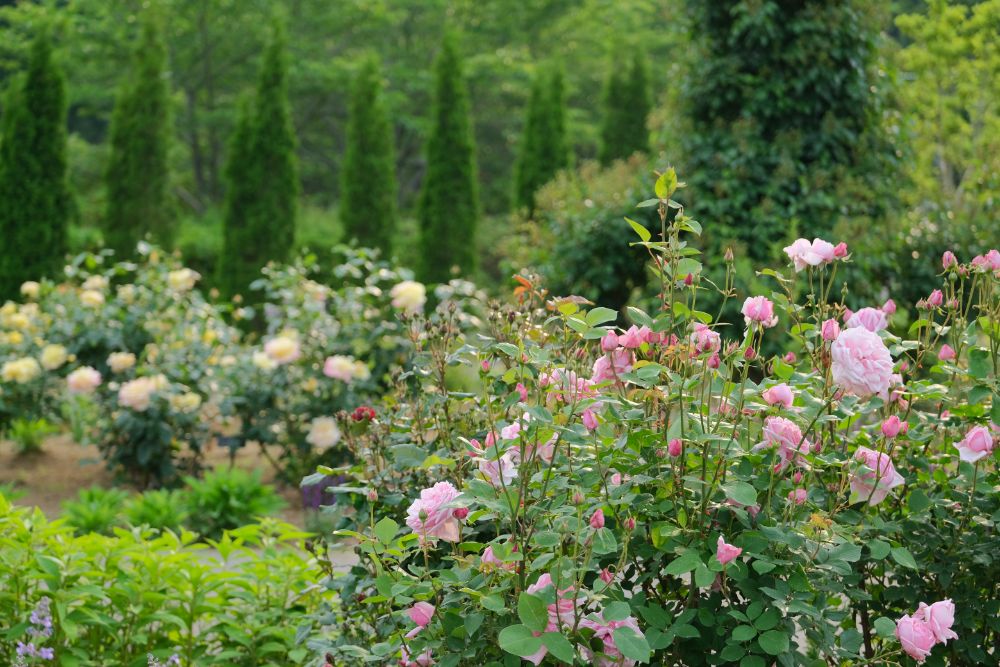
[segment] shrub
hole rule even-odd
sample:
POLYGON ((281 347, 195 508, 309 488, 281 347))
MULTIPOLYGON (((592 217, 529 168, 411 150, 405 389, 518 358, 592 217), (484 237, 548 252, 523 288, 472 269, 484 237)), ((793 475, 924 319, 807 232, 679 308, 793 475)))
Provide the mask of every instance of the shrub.
POLYGON ((237 528, 269 515, 282 508, 285 504, 272 487, 262 482, 258 472, 251 473, 240 469, 216 469, 208 473, 202 479, 186 478, 188 487, 185 494, 185 508, 189 516, 187 523, 205 537, 214 539, 220 537, 224 531, 237 528))
POLYGON ((336 491, 344 535, 357 541, 358 562, 347 575, 326 579, 348 623, 312 642, 337 664, 399 660, 403 665, 530 662, 631 666, 639 663, 701 665, 911 664, 907 655, 931 664, 996 664, 995 641, 1000 628, 997 466, 1000 400, 1000 249, 961 263, 946 255, 939 290, 922 300, 920 318, 903 338, 885 328, 890 307, 847 310, 837 279, 840 267, 863 260, 844 245, 799 239, 787 247, 788 268, 761 270, 768 287, 748 294, 725 267, 724 297, 742 303, 741 327, 723 327, 698 306, 710 288, 692 241, 703 229, 675 201, 676 175, 669 169, 656 180, 653 208, 665 234, 634 226, 636 242, 649 253, 661 299, 649 312, 629 307, 627 329, 614 310, 549 295, 526 279, 516 289, 519 301, 489 314, 487 333, 469 337, 440 323, 420 328, 417 370, 380 405, 377 418, 343 423, 354 464, 320 473, 348 476, 336 491), (481 383, 475 392, 448 392, 445 373, 457 366, 475 370, 481 383), (777 337, 792 355, 767 353, 765 342, 777 337))
POLYGON ((109 535, 115 527, 123 526, 122 508, 128 497, 128 493, 119 489, 107 489, 94 486, 79 491, 77 499, 65 501, 62 505, 63 517, 68 525, 72 527, 79 536, 93 533, 109 535))
POLYGON ((183 665, 217 666, 250 665, 273 667, 307 664, 313 655, 297 638, 313 626, 309 616, 318 610, 318 592, 313 582, 320 574, 315 560, 303 550, 306 534, 287 524, 269 520, 228 533, 209 550, 194 544, 198 536, 188 532, 152 534, 141 530, 119 531, 114 538, 90 533, 76 538, 63 522, 48 522, 40 511, 14 508, 0 495, 0 628, 0 663, 15 665, 18 642, 52 650, 55 664, 88 667, 145 667, 149 654, 164 663, 175 654, 183 665), (51 614, 49 635, 31 635, 31 630, 51 614))
MULTIPOLYGON (((188 515, 186 507, 186 495, 183 491, 161 489, 144 492, 135 496, 127 501, 124 506, 124 515, 130 525, 135 526, 143 526, 161 531, 166 530, 177 532, 185 525, 188 515)), ((197 529, 197 525, 191 527, 197 529)))

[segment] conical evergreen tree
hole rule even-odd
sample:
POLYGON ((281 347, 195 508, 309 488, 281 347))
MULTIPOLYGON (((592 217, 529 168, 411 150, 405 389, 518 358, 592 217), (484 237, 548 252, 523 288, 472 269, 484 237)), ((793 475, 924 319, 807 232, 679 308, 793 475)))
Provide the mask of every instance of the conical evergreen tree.
POLYGON ((287 93, 287 62, 283 27, 276 25, 272 39, 263 56, 258 87, 252 110, 246 105, 242 110, 231 143, 227 173, 228 187, 219 283, 228 294, 245 293, 250 283, 260 275, 261 268, 270 260, 284 261, 288 259, 295 241, 296 203, 299 190, 295 149, 296 143, 287 93))
POLYGON ((647 70, 644 57, 637 53, 633 57, 627 78, 620 72, 621 68, 616 64, 612 67, 605 87, 604 100, 604 114, 601 131, 601 144, 599 154, 599 161, 606 166, 616 160, 627 158, 637 152, 647 152, 649 148, 649 135, 646 123, 651 107, 651 100, 647 70))
POLYGON ((169 248, 173 238, 172 219, 167 202, 169 133, 169 89, 165 77, 166 51, 160 36, 160 28, 153 18, 146 18, 135 55, 133 70, 119 92, 111 122, 111 152, 106 175, 107 187, 107 209, 104 229, 105 243, 120 256, 129 256, 135 252, 136 243, 148 234, 160 245, 169 248))
POLYGON ((450 279, 454 266, 467 275, 475 268, 477 255, 476 233, 479 211, 474 140, 472 131, 467 90, 454 36, 447 35, 434 67, 435 82, 431 132, 426 149, 427 169, 420 198, 419 215, 421 225, 422 277, 428 282, 441 282, 450 279))
POLYGON ((550 72, 540 72, 533 83, 525 121, 523 137, 515 175, 517 205, 532 212, 534 208, 534 196, 538 189, 569 164, 569 154, 566 130, 565 87, 561 68, 555 68, 550 72))
POLYGON ((52 46, 48 34, 43 31, 32 44, 26 75, 13 83, 3 123, 3 137, 0 143, 0 242, 4 248, 0 255, 0 299, 16 296, 21 282, 25 280, 56 276, 63 266, 67 245, 67 228, 70 204, 66 174, 66 102, 63 76, 53 60, 52 46))
POLYGON ((386 256, 391 253, 396 227, 396 195, 395 162, 392 129, 382 98, 382 80, 379 61, 373 56, 365 60, 354 82, 349 108, 349 119, 347 129, 347 146, 342 169, 340 216, 347 239, 357 239, 361 245, 380 248, 386 256))

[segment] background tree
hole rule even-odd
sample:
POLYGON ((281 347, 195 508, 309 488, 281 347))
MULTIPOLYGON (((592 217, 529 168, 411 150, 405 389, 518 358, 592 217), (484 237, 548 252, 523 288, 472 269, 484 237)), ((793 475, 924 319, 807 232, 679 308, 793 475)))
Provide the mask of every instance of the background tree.
POLYGON ((0 237, 3 247, 0 257, 0 299, 15 296, 22 281, 56 276, 63 267, 67 248, 67 228, 70 203, 66 180, 66 108, 63 76, 53 59, 52 47, 47 31, 43 30, 34 40, 24 77, 13 85, 4 114, 3 135, 0 145, 0 237))
POLYGON ((644 55, 635 51, 627 75, 617 66, 612 66, 605 87, 603 102, 604 113, 601 128, 601 144, 599 158, 602 164, 607 165, 618 159, 625 159, 637 152, 649 152, 649 133, 647 122, 652 105, 648 73, 644 55))
POLYGON ((892 153, 882 133, 875 67, 876 39, 883 19, 876 5, 855 0, 811 0, 790 4, 744 0, 687 0, 699 40, 681 89, 684 118, 691 126, 682 134, 683 168, 689 187, 685 193, 691 206, 714 225, 705 229, 716 244, 739 241, 752 259, 767 260, 791 233, 811 237, 828 233, 840 216, 879 217, 885 213, 883 202, 889 200, 886 185, 892 177, 884 157, 892 153))
POLYGON ((169 88, 165 74, 166 52, 161 39, 159 25, 153 17, 147 16, 144 20, 132 71, 120 90, 111 123, 111 151, 106 174, 107 190, 107 211, 104 226, 105 244, 121 256, 134 254, 137 242, 148 234, 160 245, 170 248, 173 236, 172 217, 167 198, 169 135, 170 131, 169 88))
POLYGON ((453 266, 463 274, 468 276, 475 268, 477 259, 476 236, 479 208, 476 174, 475 145, 472 133, 467 90, 454 34, 447 34, 434 66, 435 91, 432 112, 432 124, 426 150, 427 167, 419 207, 422 277, 429 282, 443 282, 451 278, 453 266))
POLYGON ((567 135, 565 89, 564 77, 561 68, 554 67, 549 70, 544 68, 536 74, 526 112, 520 152, 515 172, 516 186, 516 202, 518 207, 533 211, 535 194, 540 187, 551 180, 554 175, 569 165, 570 153, 567 135))
POLYGON ((230 161, 227 171, 229 189, 224 226, 224 242, 220 268, 220 282, 230 294, 244 292, 266 263, 271 260, 286 261, 294 244, 298 187, 294 131, 292 127, 287 88, 287 61, 284 32, 281 24, 275 24, 271 41, 263 56, 257 93, 252 110, 243 109, 232 140, 230 161))
POLYGON ((377 247, 387 255, 391 253, 396 229, 396 199, 397 195, 392 128, 383 102, 381 69, 377 57, 371 56, 365 60, 355 78, 351 97, 347 130, 347 146, 341 171, 341 192, 340 213, 345 239, 356 239, 364 246, 377 247))

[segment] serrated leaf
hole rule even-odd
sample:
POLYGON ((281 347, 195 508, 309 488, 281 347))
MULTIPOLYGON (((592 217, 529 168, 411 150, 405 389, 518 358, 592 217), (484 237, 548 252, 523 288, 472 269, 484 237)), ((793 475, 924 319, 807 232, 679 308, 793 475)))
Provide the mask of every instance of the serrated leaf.
POLYGON ((755 488, 748 483, 740 481, 733 481, 722 486, 723 490, 727 497, 744 506, 753 506, 757 504, 757 493, 755 488))
POLYGON ((639 223, 625 216, 625 219, 640 238, 642 242, 647 242, 652 238, 651 232, 639 223))
POLYGON ((889 555, 891 547, 887 542, 876 539, 866 543, 873 559, 880 560, 885 558, 889 555))
POLYGON ((677 576, 693 571, 702 562, 697 552, 692 550, 687 552, 670 562, 665 569, 665 574, 677 576))
POLYGON ((891 550, 892 558, 899 564, 905 567, 913 569, 917 569, 917 565, 915 560, 911 553, 906 549, 902 547, 896 547, 891 550))
POLYGON ((889 639, 895 637, 896 624, 892 619, 885 617, 880 617, 875 620, 873 625, 878 635, 881 637, 889 639))

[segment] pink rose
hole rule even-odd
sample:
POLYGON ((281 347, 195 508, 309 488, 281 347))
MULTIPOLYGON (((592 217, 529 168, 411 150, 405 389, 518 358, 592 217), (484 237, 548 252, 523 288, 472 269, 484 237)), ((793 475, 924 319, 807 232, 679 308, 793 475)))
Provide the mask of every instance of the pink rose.
POLYGON ((922 619, 932 631, 937 641, 944 644, 951 639, 957 639, 958 635, 951 629, 954 622, 955 605, 950 599, 946 599, 929 605, 920 602, 918 610, 913 616, 922 619))
POLYGON ((848 328, 853 328, 862 327, 872 332, 877 332, 886 328, 887 324, 886 313, 882 310, 869 307, 865 307, 851 315, 846 324, 848 328))
POLYGON ((410 660, 410 656, 405 646, 401 647, 401 658, 399 663, 400 667, 432 667, 435 663, 430 648, 422 653, 413 660, 410 660))
POLYGON ((707 366, 712 369, 718 369, 721 364, 721 360, 718 353, 714 352, 709 358, 706 363, 707 366))
POLYGON ((783 249, 793 264, 797 273, 809 266, 817 266, 824 263, 832 262, 836 256, 837 249, 833 244, 817 238, 811 243, 802 237, 783 249))
POLYGON ((799 427, 793 422, 782 417, 770 416, 765 421, 762 433, 764 440, 754 447, 754 451, 777 446, 780 460, 778 470, 783 469, 790 463, 803 463, 805 454, 809 451, 811 445, 803 436, 799 427))
POLYGON ((762 396, 769 405, 780 405, 786 409, 791 407, 793 403, 794 397, 792 390, 787 384, 782 383, 772 386, 763 392, 762 396))
POLYGON ((943 269, 947 270, 952 267, 958 264, 956 256, 952 251, 948 250, 943 253, 942 258, 942 263, 943 269))
POLYGON ((850 502, 866 501, 870 505, 875 505, 881 502, 888 494, 890 490, 904 483, 904 479, 895 469, 891 459, 886 453, 878 452, 866 447, 859 447, 854 458, 863 464, 869 470, 865 472, 855 471, 852 475, 850 482, 852 493, 850 502))
POLYGON ((897 307, 894 301, 890 297, 883 305, 881 309, 885 314, 890 316, 896 312, 897 307))
POLYGON ((603 352, 611 352, 619 347, 619 338, 615 331, 608 331, 601 339, 601 347, 603 352))
POLYGON ((427 602, 421 601, 414 604, 411 608, 406 611, 410 618, 417 626, 422 628, 427 626, 430 622, 432 617, 435 612, 435 607, 427 602))
POLYGON ((788 496, 788 500, 794 504, 799 505, 803 504, 806 502, 808 495, 806 489, 801 488, 797 488, 789 492, 788 496))
POLYGON ((694 353, 698 355, 709 352, 717 352, 721 346, 721 339, 719 334, 704 324, 700 323, 695 323, 693 332, 690 337, 690 341, 694 347, 694 353))
POLYGON ((939 352, 938 356, 941 361, 950 361, 956 359, 956 353, 954 349, 948 344, 943 344, 939 352))
POLYGON ((897 621, 896 636, 905 652, 919 663, 923 662, 930 653, 936 642, 934 634, 931 629, 923 620, 908 616, 904 616, 897 621))
POLYGON ((927 303, 931 306, 936 308, 941 306, 944 300, 942 291, 939 289, 935 289, 927 299, 927 303))
POLYGON ((614 580, 614 576, 607 568, 603 568, 599 574, 599 578, 606 584, 610 584, 614 580))
POLYGON ((994 439, 988 428, 984 426, 974 426, 969 430, 964 438, 959 442, 955 444, 960 454, 960 459, 970 463, 974 463, 986 457, 993 451, 994 445, 994 439))
POLYGON ((518 394, 520 399, 522 402, 527 401, 528 395, 527 389, 523 383, 517 383, 515 390, 518 394))
POLYGON ((67 377, 67 385, 70 393, 77 394, 88 394, 94 391, 101 383, 101 374, 95 369, 89 366, 85 366, 72 371, 67 377))
POLYGON ((614 637, 614 631, 619 628, 626 627, 630 628, 638 634, 642 634, 635 617, 629 617, 620 621, 605 621, 602 614, 592 618, 588 617, 580 621, 580 627, 594 630, 593 638, 602 641, 601 653, 608 657, 595 656, 589 648, 581 647, 581 652, 587 663, 596 667, 633 667, 636 663, 622 654, 616 645, 614 637))
POLYGON ((639 348, 646 340, 648 336, 653 332, 645 325, 640 328, 632 325, 625 333, 618 337, 619 344, 625 348, 632 349, 639 348))
POLYGON ((749 325, 756 322, 767 329, 776 325, 778 320, 773 311, 773 303, 764 296, 748 297, 742 307, 742 313, 745 317, 745 322, 749 325))
POLYGON ((905 433, 907 425, 905 422, 901 422, 898 416, 892 415, 882 423, 881 429, 884 436, 890 439, 896 437, 901 431, 905 433))
POLYGON ((675 457, 680 456, 683 450, 682 441, 679 439, 675 438, 669 441, 668 448, 668 452, 671 457, 675 457))
POLYGON ((739 557, 742 552, 742 548, 726 543, 722 535, 720 535, 717 542, 717 551, 716 556, 720 564, 725 565, 739 557))
POLYGON ((603 511, 599 507, 592 515, 590 519, 589 523, 592 528, 596 530, 603 528, 605 525, 605 519, 603 511))
POLYGON ((866 328, 860 327, 844 330, 831 345, 832 375, 834 383, 849 392, 863 398, 887 392, 893 381, 893 363, 890 353, 880 337, 866 328))
POLYGON ((840 324, 834 319, 826 319, 821 326, 821 336, 823 340, 832 341, 838 337, 840 333, 840 324))
POLYGON ((438 538, 450 542, 458 542, 460 538, 460 522, 454 515, 452 505, 461 493, 449 482, 444 481, 422 490, 419 498, 408 507, 406 523, 422 540, 430 540, 438 538))
POLYGON ((848 248, 846 242, 840 242, 835 246, 834 251, 834 256, 839 259, 847 257, 848 253, 848 248))
POLYGON ((598 427, 599 423, 593 411, 589 408, 582 413, 582 421, 585 427, 589 430, 594 430, 598 427))
POLYGON ((614 351, 600 357, 594 363, 592 376, 590 381, 595 384, 610 380, 617 380, 621 375, 630 371, 635 360, 634 356, 628 349, 620 348, 614 351))

